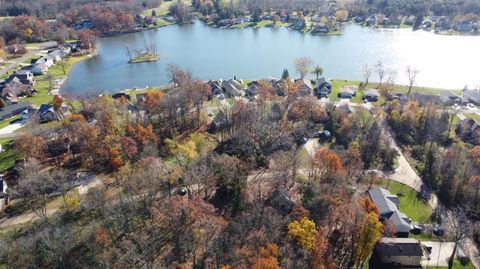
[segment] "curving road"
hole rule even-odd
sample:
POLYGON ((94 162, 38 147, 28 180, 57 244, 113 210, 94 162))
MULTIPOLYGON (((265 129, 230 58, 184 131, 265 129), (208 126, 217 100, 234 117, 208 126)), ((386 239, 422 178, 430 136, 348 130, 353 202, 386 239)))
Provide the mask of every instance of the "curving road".
POLYGON ((0 76, 6 73, 11 70, 16 68, 22 63, 31 58, 41 51, 49 48, 57 46, 57 42, 55 41, 51 41, 47 42, 41 43, 38 49, 35 49, 28 52, 19 58, 12 62, 8 64, 4 67, 0 69, 0 76))

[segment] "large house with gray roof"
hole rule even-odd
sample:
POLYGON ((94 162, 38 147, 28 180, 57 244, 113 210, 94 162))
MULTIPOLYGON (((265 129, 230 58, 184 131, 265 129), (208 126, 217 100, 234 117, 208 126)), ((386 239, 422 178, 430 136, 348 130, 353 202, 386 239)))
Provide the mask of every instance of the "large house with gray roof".
POLYGON ((389 220, 394 226, 396 231, 397 235, 402 236, 408 236, 409 233, 412 227, 411 224, 411 219, 402 212, 399 209, 400 200, 398 196, 392 194, 387 190, 383 188, 379 187, 372 187, 368 192, 371 199, 376 205, 380 212, 379 218, 383 221, 389 220))
POLYGON ((382 238, 376 244, 370 260, 370 268, 374 269, 399 268, 421 268, 421 262, 426 252, 419 240, 412 238, 382 238))

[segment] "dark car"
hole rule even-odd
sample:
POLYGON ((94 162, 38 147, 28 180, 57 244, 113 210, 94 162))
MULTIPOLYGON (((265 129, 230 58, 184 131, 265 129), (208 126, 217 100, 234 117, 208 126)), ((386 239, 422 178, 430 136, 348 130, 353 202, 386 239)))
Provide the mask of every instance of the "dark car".
POLYGON ((423 229, 421 226, 415 225, 415 227, 414 225, 410 231, 410 233, 417 235, 422 233, 423 229))
POLYGON ((434 229, 433 227, 433 234, 437 236, 443 236, 445 232, 443 228, 439 227, 435 227, 434 229))

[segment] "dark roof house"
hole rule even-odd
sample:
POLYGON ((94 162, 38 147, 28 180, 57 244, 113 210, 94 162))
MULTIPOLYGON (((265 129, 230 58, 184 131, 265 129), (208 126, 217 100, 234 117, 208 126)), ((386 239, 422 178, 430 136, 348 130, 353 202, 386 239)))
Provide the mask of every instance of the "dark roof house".
POLYGON ((338 96, 340 98, 350 99, 354 97, 355 96, 357 91, 358 91, 358 87, 351 85, 349 86, 345 86, 340 89, 338 96))
POLYGON ((53 105, 47 104, 42 104, 38 110, 37 111, 37 115, 39 116, 40 122, 44 123, 56 120, 60 120, 61 117, 60 116, 54 109, 53 105))
POLYGON ((363 98, 364 100, 370 102, 374 102, 378 101, 380 95, 378 91, 379 90, 371 89, 366 89, 364 93, 363 98))
POLYGON ((376 243, 370 261, 370 268, 380 269, 391 268, 421 268, 421 261, 425 254, 425 250, 419 240, 412 238, 382 238, 376 243))
POLYGON ((1 109, 0 110, 0 120, 3 120, 12 117, 21 113, 31 107, 31 103, 29 102, 20 102, 15 104, 14 104, 1 109))

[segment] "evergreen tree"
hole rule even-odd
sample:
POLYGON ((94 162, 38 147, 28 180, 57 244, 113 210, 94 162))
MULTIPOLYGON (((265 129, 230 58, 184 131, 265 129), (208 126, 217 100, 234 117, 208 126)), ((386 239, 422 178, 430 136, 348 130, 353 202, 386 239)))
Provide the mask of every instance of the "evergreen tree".
POLYGON ((284 79, 288 79, 290 77, 289 74, 288 69, 285 68, 282 73, 282 77, 280 78, 284 79))

